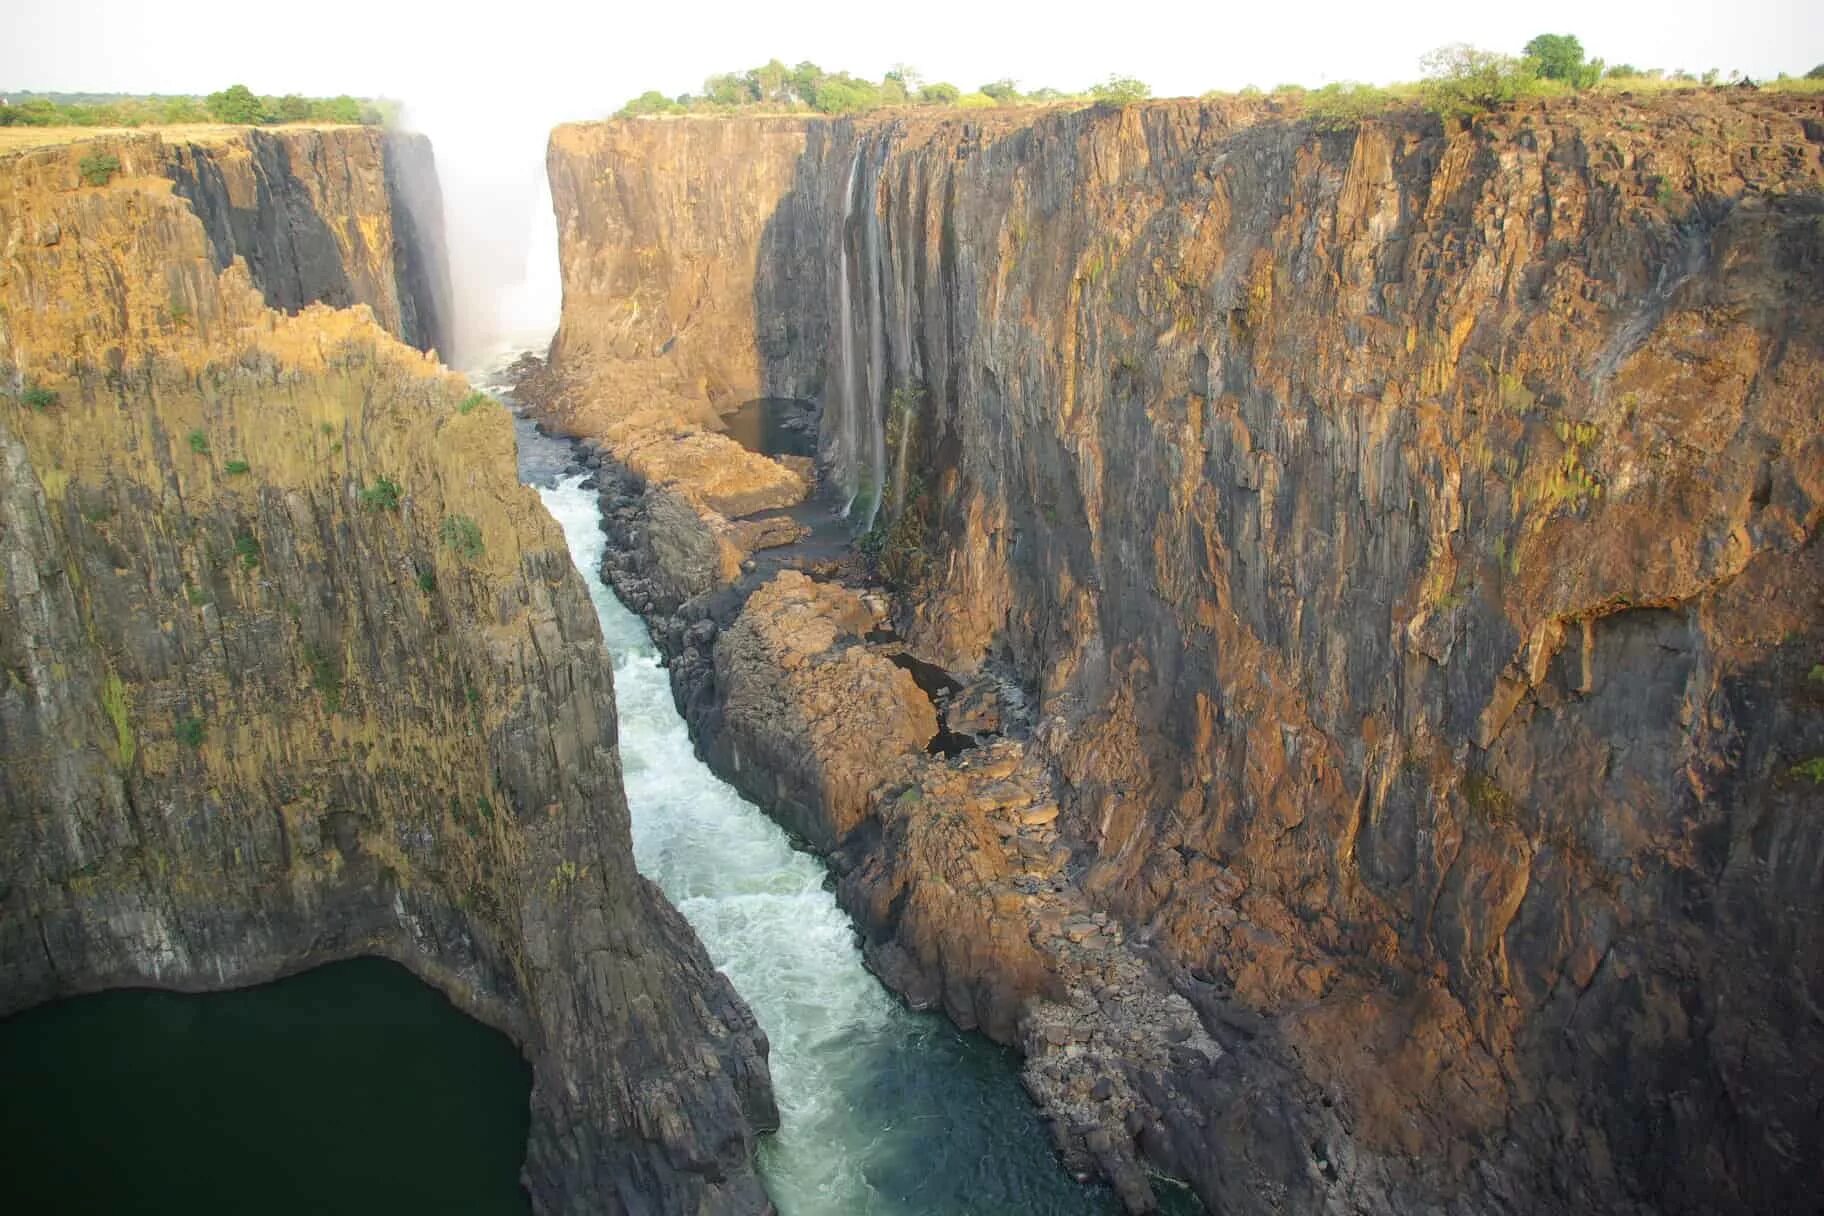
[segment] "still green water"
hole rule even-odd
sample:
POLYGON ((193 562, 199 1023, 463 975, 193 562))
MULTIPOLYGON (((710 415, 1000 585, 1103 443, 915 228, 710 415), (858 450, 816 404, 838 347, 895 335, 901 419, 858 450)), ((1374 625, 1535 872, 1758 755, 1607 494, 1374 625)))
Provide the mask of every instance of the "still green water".
POLYGON ((20 1214, 252 1213, 524 1215, 530 1208, 517 1183, 527 1131, 531 1072, 509 1039, 465 1015, 401 967, 379 959, 356 959, 255 988, 199 996, 147 991, 114 991, 40 1007, 0 1023, 0 1204, 20 1214))

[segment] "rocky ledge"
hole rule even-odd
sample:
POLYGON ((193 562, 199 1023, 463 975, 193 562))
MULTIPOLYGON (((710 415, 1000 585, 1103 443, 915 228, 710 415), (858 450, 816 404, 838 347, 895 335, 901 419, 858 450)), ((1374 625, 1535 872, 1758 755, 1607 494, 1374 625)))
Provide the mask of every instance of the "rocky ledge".
MULTIPOLYGON (((839 901, 861 927, 868 966, 913 1008, 943 1010, 955 1023, 1022 1051, 1024 1084, 1047 1118, 1065 1167, 1081 1177, 1104 1177, 1134 1213, 1154 1210, 1153 1178, 1138 1146, 1167 1143, 1159 1103, 1189 1104, 1196 1084, 1216 1084, 1225 1050, 1205 1029, 1163 960, 1090 901, 1078 883, 1085 866, 1059 834, 1055 778, 1034 747, 1023 691, 1006 673, 982 672, 966 683, 917 658, 891 630, 890 599, 846 546, 818 545, 801 526, 780 528, 776 514, 716 523, 674 485, 652 484, 594 441, 584 441, 597 474, 610 543, 601 573, 626 603, 642 614, 667 661, 675 694, 706 762, 831 863, 839 901), (714 568, 679 540, 713 527, 767 533, 771 543, 732 547, 714 568)), ((831 505, 820 501, 807 514, 830 515, 831 505)))

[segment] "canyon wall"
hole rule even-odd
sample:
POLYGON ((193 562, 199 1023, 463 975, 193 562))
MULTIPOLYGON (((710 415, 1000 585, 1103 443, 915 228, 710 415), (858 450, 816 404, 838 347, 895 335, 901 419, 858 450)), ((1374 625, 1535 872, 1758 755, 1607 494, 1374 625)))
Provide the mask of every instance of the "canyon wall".
MULTIPOLYGON (((897 582, 895 621, 916 652, 956 675, 1011 670, 1033 712, 1024 757, 987 762, 997 779, 1036 770, 1057 804, 1027 792, 1014 822, 1054 826, 1068 859, 1040 892, 1113 917, 1063 922, 1119 938, 1191 1007, 1219 1050, 1169 1050, 1140 1067, 1107 1058, 1117 1111, 1085 1145, 1104 1167, 1128 1145, 1192 1184, 1214 1211, 1773 1211, 1805 1208, 1824 1187, 1817 1085, 1824 1064, 1824 551, 1824 125, 1814 99, 1707 90, 1655 97, 1553 98, 1447 128, 1416 112, 1326 131, 1272 101, 866 118, 642 121, 559 129, 550 156, 567 288, 551 416, 587 434, 662 399, 696 422, 751 394, 818 399, 826 480, 883 503, 869 546, 897 582)), ((1034 1051, 1083 1062, 1101 1044, 1043 1020, 1068 972, 997 934, 1034 895, 1010 896, 979 789, 967 756, 910 783, 895 743, 868 815, 826 806, 845 894, 887 979, 1034 1051)), ((789 714, 747 719, 718 683, 765 653, 840 655, 866 641, 839 621, 806 645, 757 650, 776 600, 734 598, 648 604, 707 753, 738 770, 789 714), (702 653, 735 637, 742 659, 702 653)), ((824 718, 799 732, 825 772, 853 773, 824 718)), ((653 547, 647 507, 619 506, 626 543, 653 547)), ((1133 987, 1097 979, 1071 999, 1104 1006, 1133 987)), ((640 599, 652 553, 610 571, 640 599)))
POLYGON ((761 1031, 684 921, 634 868, 619 770, 611 669, 593 609, 557 526, 517 478, 511 418, 422 352, 439 327, 434 223, 428 144, 360 128, 103 138, 0 157, 0 372, 0 762, 0 1012, 120 984, 198 990, 249 984, 354 954, 390 956, 514 1039, 533 1065, 532 1124, 523 1178, 538 1212, 759 1212, 767 1206, 751 1163, 755 1130, 776 1122, 761 1031))

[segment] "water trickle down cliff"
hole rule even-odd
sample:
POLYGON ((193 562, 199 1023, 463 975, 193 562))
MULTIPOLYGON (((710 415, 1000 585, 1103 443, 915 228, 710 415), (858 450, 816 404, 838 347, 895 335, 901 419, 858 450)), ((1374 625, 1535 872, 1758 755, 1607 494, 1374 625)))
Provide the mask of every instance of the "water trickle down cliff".
MULTIPOLYGON (((880 219, 881 177, 890 148, 883 140, 877 146, 859 145, 851 164, 836 242, 839 248, 837 334, 841 377, 822 405, 827 421, 820 431, 830 471, 842 493, 842 515, 852 518, 857 535, 871 531, 884 502, 896 501, 903 484, 904 460, 896 460, 893 480, 889 484, 886 422, 889 372, 884 278, 889 251, 883 243, 880 219), (866 339, 865 362, 858 367, 855 350, 859 331, 866 339), (858 318, 852 304, 856 288, 862 292, 863 310, 858 318)), ((911 352, 904 335, 891 351, 903 383, 911 352)))
MULTIPOLYGON (((1189 1180, 1219 1210, 1784 1210, 1824 1188, 1823 1163, 1786 1149, 1824 1135, 1809 1080, 1824 1071, 1824 943, 1820 693, 1824 398, 1824 172, 1815 102, 1724 92, 1547 101, 1451 130, 1419 117, 1321 133, 1272 105, 1174 104, 1069 112, 606 124, 554 139, 553 180, 567 226, 565 333, 580 348, 617 333, 628 382, 742 384, 825 402, 825 447, 838 469, 864 451, 832 391, 857 290, 874 294, 845 218, 853 206, 882 208, 884 327, 900 388, 923 390, 908 472, 929 487, 920 577, 901 591, 897 622, 923 654, 966 677, 991 655, 1012 660, 1039 711, 1024 752, 934 766, 900 745, 905 688, 867 671, 865 613, 836 589, 776 579, 730 621, 724 601, 652 601, 700 741, 725 766, 771 756, 777 773, 739 776, 847 867, 843 890, 894 983, 1025 1047, 1069 1142, 1103 1165, 1134 1149, 1189 1180), (1151 981, 1095 970, 1081 946, 1114 937, 1197 1012, 1197 1031, 1145 1061, 1101 1048, 1151 981), (616 266, 637 319, 579 290, 616 266), (844 184, 891 132, 875 194, 844 184), (835 724, 893 745, 854 755, 835 724), (1112 915, 1118 926, 1055 907, 1060 894, 1112 915), (1021 784, 1038 770, 1056 805, 1021 784)), ((614 385, 598 380, 591 409, 615 409, 614 385)))
POLYGON ((611 676, 597 621, 556 526, 515 478, 510 419, 396 335, 434 342, 433 258, 398 228, 393 159, 405 138, 344 128, 95 139, 0 157, 0 383, 0 910, 0 1012, 117 984, 199 989, 249 984, 353 954, 391 956, 515 1039, 535 1070, 525 1180, 537 1211, 759 1211, 765 1202, 751 1166, 754 1130, 773 1120, 763 1036, 686 925, 633 867, 619 773, 611 676))

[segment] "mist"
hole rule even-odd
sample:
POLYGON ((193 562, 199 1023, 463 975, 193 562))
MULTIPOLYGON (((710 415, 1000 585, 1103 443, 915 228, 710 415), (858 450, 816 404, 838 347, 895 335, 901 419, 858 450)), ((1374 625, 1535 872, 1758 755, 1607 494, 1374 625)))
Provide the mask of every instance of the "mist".
POLYGON ((505 115, 458 99, 407 104, 403 124, 430 137, 434 150, 443 204, 445 238, 452 293, 448 350, 440 352, 446 365, 473 368, 510 349, 542 348, 556 329, 561 303, 556 229, 544 163, 545 140, 550 127, 568 116, 558 106, 526 107, 505 115))

